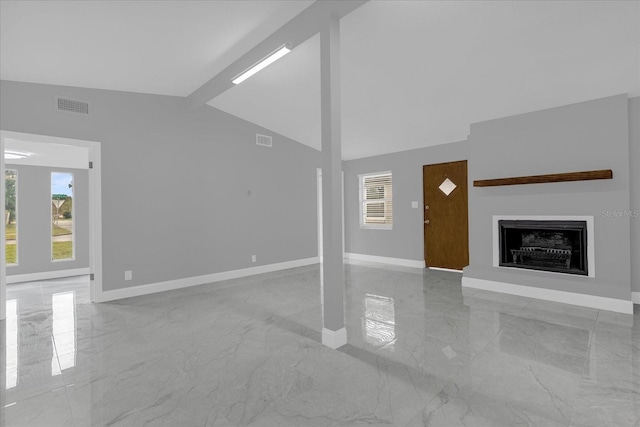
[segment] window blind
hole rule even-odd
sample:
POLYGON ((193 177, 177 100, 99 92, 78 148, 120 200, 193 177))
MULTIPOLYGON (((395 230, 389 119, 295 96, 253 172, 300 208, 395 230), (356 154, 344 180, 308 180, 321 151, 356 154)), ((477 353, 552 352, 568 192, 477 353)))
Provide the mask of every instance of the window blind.
POLYGON ((370 175, 362 177, 362 187, 361 191, 362 197, 362 224, 365 225, 391 226, 393 221, 392 214, 392 175, 389 173, 385 174, 370 175))

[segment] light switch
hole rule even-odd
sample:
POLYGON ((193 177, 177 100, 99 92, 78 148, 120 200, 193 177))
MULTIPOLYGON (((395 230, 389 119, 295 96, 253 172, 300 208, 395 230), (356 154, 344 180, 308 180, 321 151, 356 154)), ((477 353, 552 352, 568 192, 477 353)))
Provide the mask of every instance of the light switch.
POLYGON ((411 204, 412 208, 418 208, 419 206, 419 202, 417 201, 412 201, 411 204))

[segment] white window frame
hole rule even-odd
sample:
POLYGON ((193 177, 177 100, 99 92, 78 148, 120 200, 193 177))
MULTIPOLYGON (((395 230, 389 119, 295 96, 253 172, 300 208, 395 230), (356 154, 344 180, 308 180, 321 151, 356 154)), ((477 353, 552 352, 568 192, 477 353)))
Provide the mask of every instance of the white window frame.
MULTIPOLYGON (((391 184, 393 189, 393 175, 391 171, 384 171, 380 172, 361 174, 358 175, 359 194, 359 220, 360 228, 366 229, 393 230, 393 214, 392 217, 391 224, 369 224, 365 223, 363 207, 366 201, 364 197, 364 182, 365 178, 367 178, 390 175, 391 179, 391 184)), ((393 210, 393 190, 392 195, 390 200, 383 202, 390 202, 393 210)))
MULTIPOLYGON (((51 263, 61 263, 75 261, 76 259, 76 231, 75 212, 76 202, 75 173, 67 170, 52 170, 50 174, 50 190, 52 185, 54 173, 61 174, 71 174, 72 180, 74 186, 72 190, 72 208, 71 212, 72 218, 72 258, 54 259, 53 238, 53 222, 51 219, 50 232, 50 255, 51 263)), ((49 201, 51 202, 52 193, 50 195, 49 201)), ((48 217, 51 217, 50 213, 48 217)))

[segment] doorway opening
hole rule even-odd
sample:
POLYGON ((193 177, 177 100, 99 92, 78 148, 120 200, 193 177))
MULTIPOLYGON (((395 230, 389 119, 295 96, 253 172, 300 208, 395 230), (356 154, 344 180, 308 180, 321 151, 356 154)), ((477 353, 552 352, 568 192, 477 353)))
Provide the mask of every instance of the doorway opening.
MULTIPOLYGON (((85 191, 88 202, 82 215, 88 231, 88 246, 85 251, 88 255, 88 268, 71 268, 57 272, 25 274, 19 279, 18 275, 7 277, 7 245, 0 245, 0 320, 7 317, 7 281, 41 280, 72 276, 86 273, 89 284, 89 300, 99 302, 102 292, 102 259, 101 176, 100 143, 97 142, 5 131, 0 131, 0 171, 0 203, 6 206, 6 179, 5 175, 7 150, 15 152, 21 151, 30 166, 46 166, 38 163, 39 159, 57 158, 58 164, 65 168, 85 169, 86 174, 85 191), (69 155, 70 152, 83 153, 83 157, 69 155), (48 156, 33 155, 41 150, 48 156), (20 146, 20 150, 14 148, 20 146)), ((47 212, 47 202, 44 198, 42 213, 53 221, 58 220, 58 226, 75 220, 76 209, 71 197, 67 196, 63 202, 48 194, 51 212, 47 212), (67 202, 67 211, 61 208, 67 202)), ((52 255, 55 246, 65 246, 56 241, 66 239, 62 237, 54 237, 50 233, 46 240, 48 242, 47 253, 52 255)), ((6 242, 7 221, 2 221, 0 228, 0 241, 6 242)), ((69 257, 60 257, 55 262, 62 263, 73 261, 73 255, 69 257)), ((12 164, 19 163, 15 157, 10 160, 12 164)), ((51 180, 53 176, 49 171, 47 180, 51 180)), ((53 254, 49 262, 55 261, 53 254)), ((66 183, 73 187, 74 182, 66 183)))

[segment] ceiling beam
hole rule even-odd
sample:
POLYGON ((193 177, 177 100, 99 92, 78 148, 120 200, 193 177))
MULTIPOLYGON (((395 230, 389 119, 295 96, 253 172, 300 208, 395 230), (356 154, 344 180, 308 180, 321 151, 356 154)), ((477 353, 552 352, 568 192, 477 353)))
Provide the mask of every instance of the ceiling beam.
POLYGON ((187 99, 187 104, 194 108, 199 108, 233 86, 232 79, 286 43, 290 44, 295 47, 320 32, 321 25, 327 18, 330 14, 342 18, 368 1, 366 0, 349 0, 345 1, 333 0, 318 0, 272 34, 189 95, 187 99))

